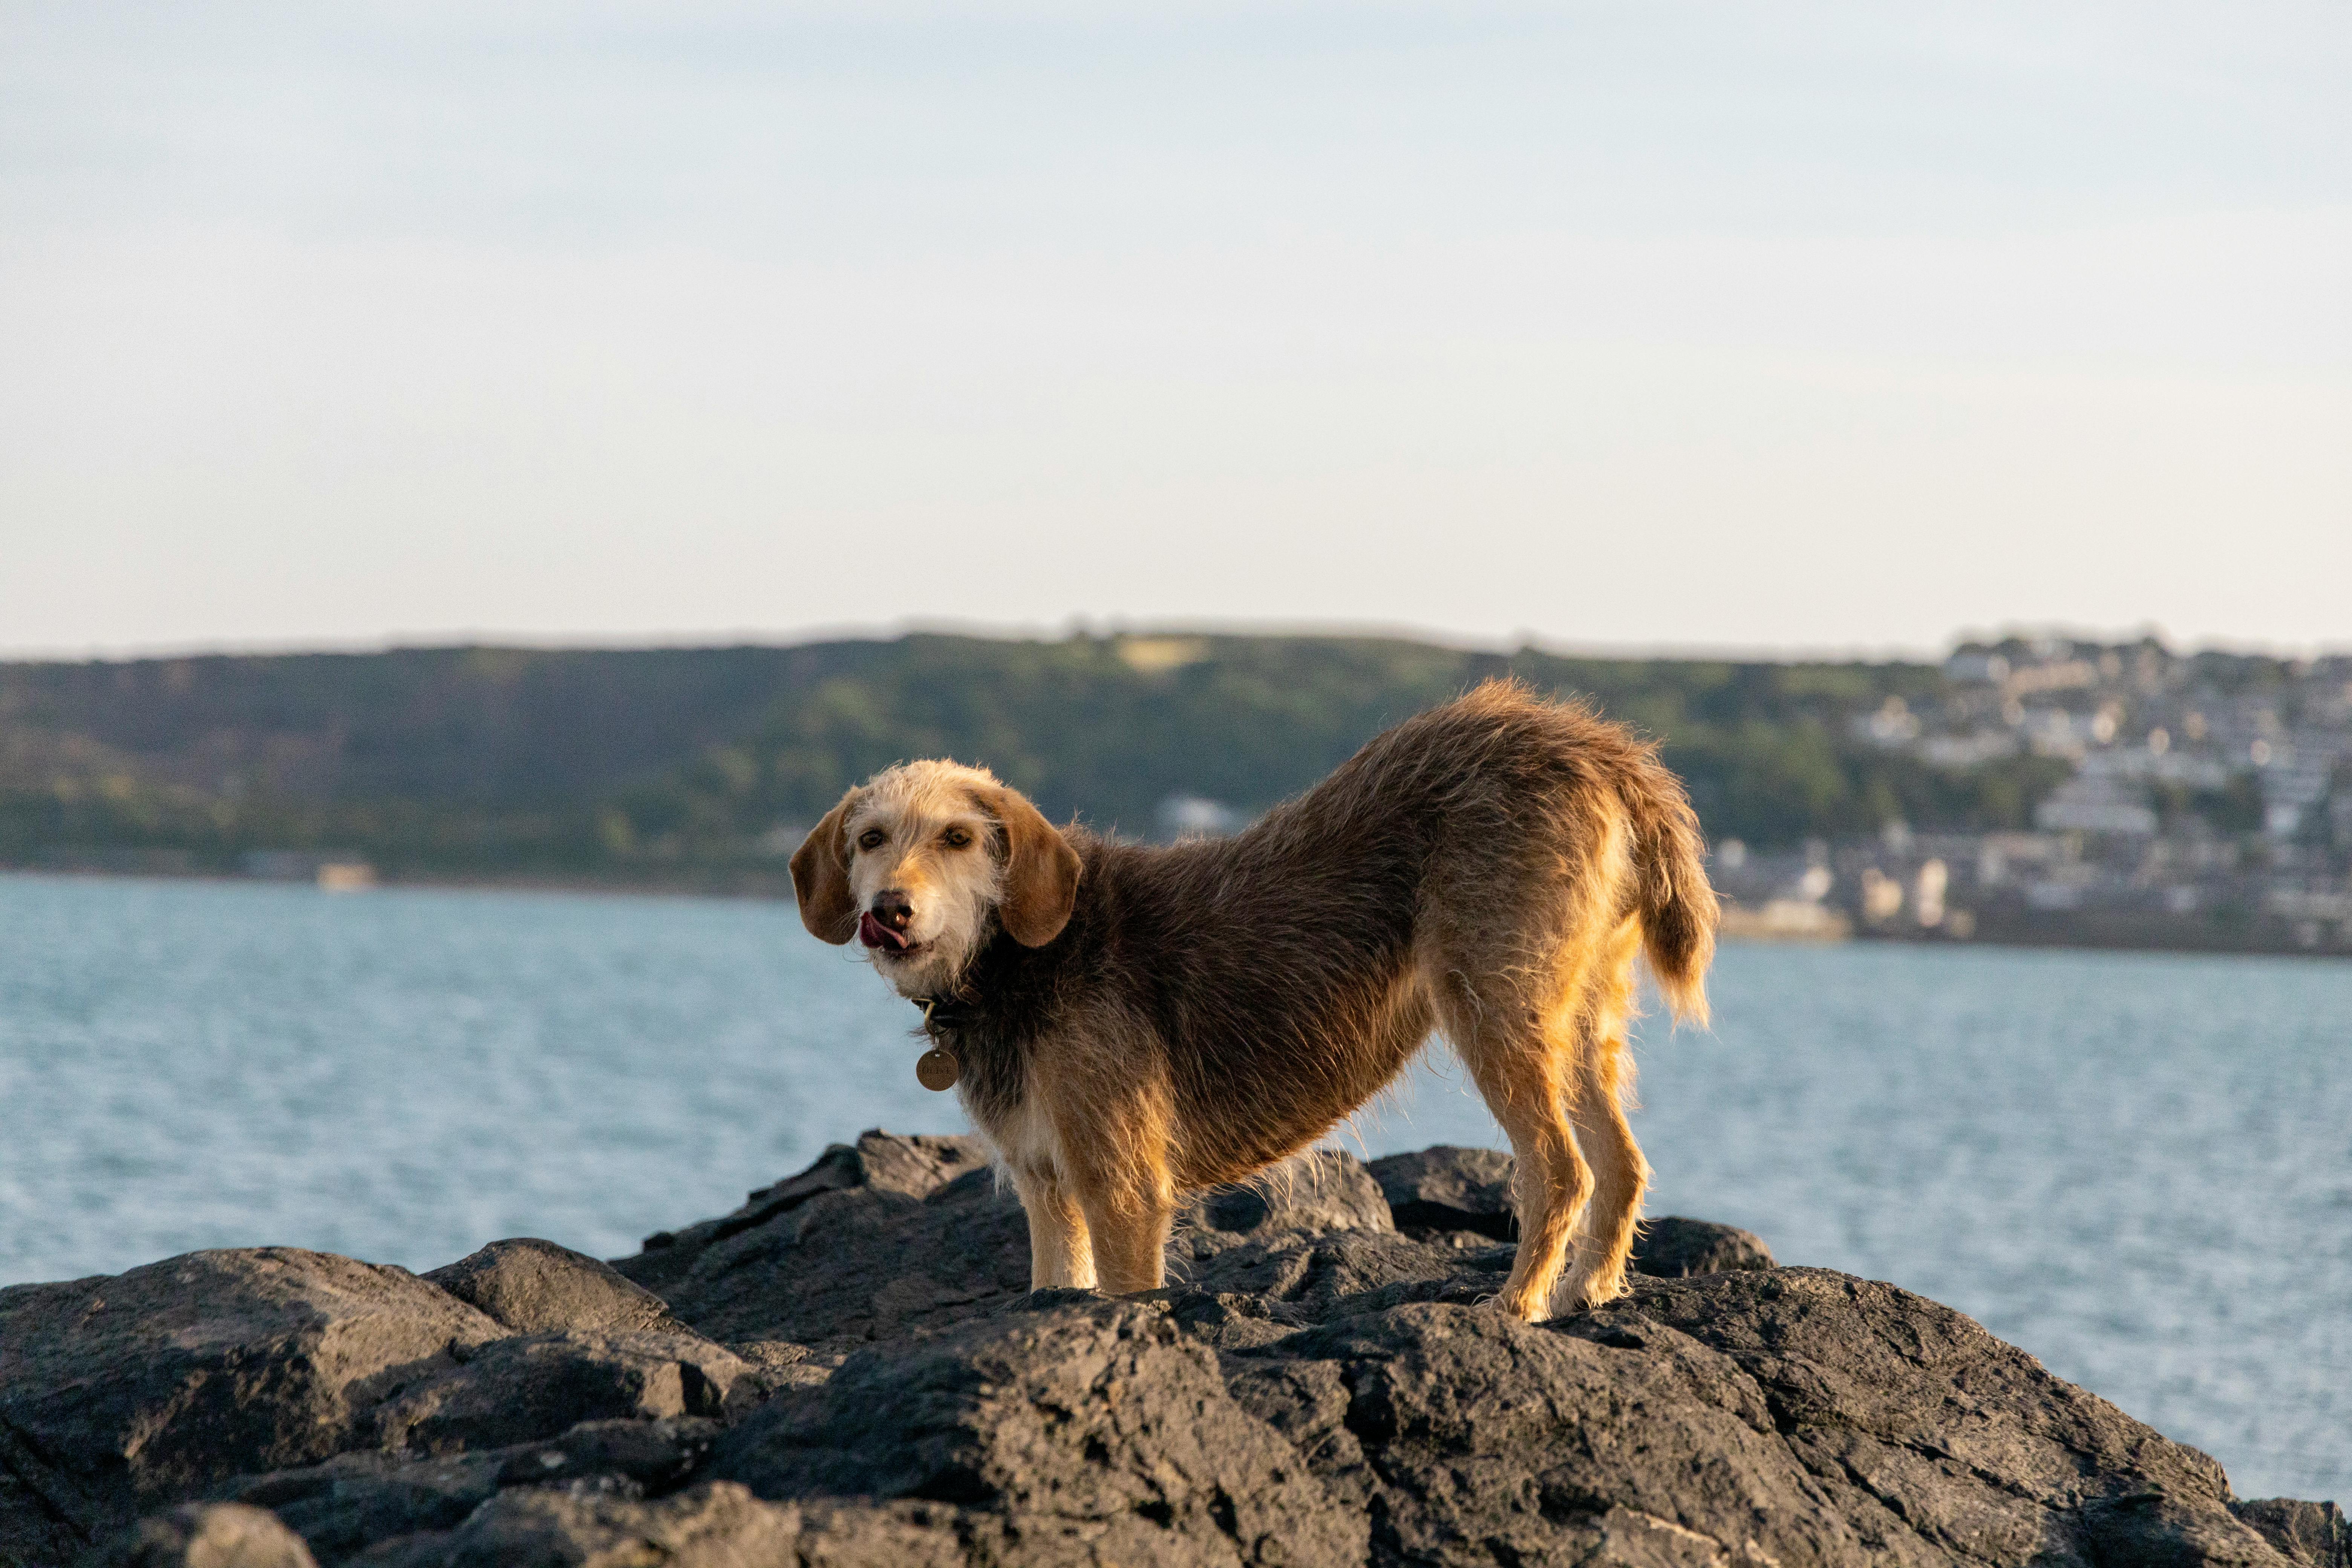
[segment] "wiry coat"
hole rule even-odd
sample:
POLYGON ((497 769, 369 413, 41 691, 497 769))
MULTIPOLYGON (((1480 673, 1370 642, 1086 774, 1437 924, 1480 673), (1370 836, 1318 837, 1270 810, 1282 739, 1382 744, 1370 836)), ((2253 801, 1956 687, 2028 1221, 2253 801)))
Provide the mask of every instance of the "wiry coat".
POLYGON ((1389 1084, 1435 1027, 1454 1043, 1518 1153, 1522 1244, 1504 1305, 1527 1318, 1548 1315, 1565 1265, 1567 1304, 1618 1294, 1647 1173, 1622 1114, 1632 1075, 1622 1037, 1641 950, 1678 1015, 1701 1017, 1717 906, 1704 874, 1699 828, 1678 784, 1645 746, 1581 706, 1543 702, 1514 684, 1493 682, 1381 734, 1323 782, 1234 837, 1146 848, 1064 829, 1077 865, 1063 925, 1036 946, 985 926, 933 1021, 962 1065, 960 1089, 976 1123, 996 1144, 1030 1212, 1039 1284, 1158 1285, 1169 1217, 1181 1191, 1241 1179, 1314 1142, 1389 1084))

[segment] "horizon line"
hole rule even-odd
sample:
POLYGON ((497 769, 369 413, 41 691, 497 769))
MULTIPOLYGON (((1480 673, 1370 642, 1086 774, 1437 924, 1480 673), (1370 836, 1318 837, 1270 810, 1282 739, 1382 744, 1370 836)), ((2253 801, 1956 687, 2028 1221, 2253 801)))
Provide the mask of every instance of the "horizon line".
POLYGON ((1528 651, 1561 658, 1747 663, 1940 663, 1960 647, 2012 639, 2060 639, 2110 647, 2152 639, 2179 654, 2216 653, 2296 661, 2352 653, 2352 644, 2279 644, 2250 639, 2216 638, 2179 646, 2152 622, 2124 629, 2064 623, 2005 622, 1958 630, 1936 645, 1864 642, 1790 644, 1585 641, 1520 630, 1503 637, 1401 623, 1337 620, 1250 620, 1212 616, 1161 619, 1072 616, 1056 626, 926 617, 876 623, 831 623, 796 628, 640 634, 500 632, 479 627, 363 637, 226 638, 146 644, 0 647, 0 665, 131 664, 216 658, 353 657, 477 648, 531 652, 648 652, 796 647, 846 641, 896 642, 915 636, 954 636, 997 642, 1060 642, 1081 637, 1101 639, 1198 637, 1394 640, 1457 650, 1507 655, 1528 651))

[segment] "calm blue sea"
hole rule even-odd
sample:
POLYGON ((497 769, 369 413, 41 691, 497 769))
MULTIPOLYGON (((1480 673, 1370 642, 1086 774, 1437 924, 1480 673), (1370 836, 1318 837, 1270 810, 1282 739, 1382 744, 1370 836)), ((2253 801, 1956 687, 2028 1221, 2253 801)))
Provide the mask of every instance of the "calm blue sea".
MULTIPOLYGON (((961 1131, 958 1108, 913 1082, 910 1015, 853 958, 805 937, 789 906, 755 902, 416 889, 337 896, 289 886, 0 877, 0 1284, 113 1271, 190 1248, 281 1242, 425 1269, 500 1236, 533 1234, 609 1257, 652 1231, 719 1213, 859 1129, 961 1131)), ((2352 963, 1939 948, 1731 946, 1717 966, 1713 1032, 1645 1028, 1639 1134, 1659 1175, 1653 1210, 1729 1221, 1761 1233, 1780 1258, 1892 1280, 1958 1307, 2139 1417, 2221 1458, 2242 1494, 2352 1499, 2352 963)), ((1442 1055, 1351 1135, 1366 1154, 1441 1142, 1500 1144, 1499 1133, 1442 1055)))

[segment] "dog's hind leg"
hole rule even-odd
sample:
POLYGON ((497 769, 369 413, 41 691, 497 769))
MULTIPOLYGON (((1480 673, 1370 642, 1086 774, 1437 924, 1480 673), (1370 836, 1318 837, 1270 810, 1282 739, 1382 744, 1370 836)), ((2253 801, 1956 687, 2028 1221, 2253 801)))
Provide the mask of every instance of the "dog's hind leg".
POLYGON ((1589 1152, 1595 1173, 1595 1195, 1576 1235, 1573 1265, 1559 1293, 1562 1310, 1573 1310, 1610 1301, 1626 1292, 1626 1271, 1638 1225, 1642 1196, 1647 1186, 1649 1171, 1613 1092, 1603 1087, 1580 1087, 1571 1112, 1580 1144, 1589 1152))
POLYGON ((1088 1227, 1082 1211, 1067 1189, 1054 1177, 1014 1171, 1012 1180, 1027 1215, 1032 1259, 1032 1289, 1056 1288, 1091 1289, 1097 1282, 1097 1271, 1088 1227))
POLYGON ((1625 1273, 1650 1173, 1624 1115, 1634 1068, 1623 1036, 1634 995, 1633 962, 1643 938, 1639 924, 1629 920, 1619 930, 1593 978, 1579 1025, 1578 1049, 1568 1084, 1568 1108, 1579 1142, 1595 1171, 1595 1192, 1575 1238, 1572 1266, 1558 1294, 1560 1305, 1569 1311, 1611 1300, 1625 1292, 1625 1273))
POLYGON ((1498 1300, 1505 1310, 1528 1321, 1546 1319, 1580 1215, 1593 1191, 1594 1178, 1563 1111, 1569 1087, 1562 1078, 1574 1055, 1554 1047, 1551 1037, 1560 1026, 1512 995, 1478 1000, 1458 974, 1433 984, 1446 1032, 1511 1142, 1517 1163, 1514 1182, 1520 1236, 1514 1267, 1498 1300))

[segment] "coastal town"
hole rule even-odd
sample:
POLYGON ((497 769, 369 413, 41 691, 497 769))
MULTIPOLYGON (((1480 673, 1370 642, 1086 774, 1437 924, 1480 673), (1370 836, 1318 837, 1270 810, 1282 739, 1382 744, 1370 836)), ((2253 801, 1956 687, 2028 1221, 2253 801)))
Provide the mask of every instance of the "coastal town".
POLYGON ((1736 838, 1717 843, 1713 869, 1734 934, 1799 939, 1837 937, 2294 952, 2352 953, 2352 655, 2295 661, 2172 652, 2153 639, 2117 647, 2049 637, 1959 645, 1943 663, 1940 688, 1930 700, 1892 698, 1851 720, 1853 741, 1957 773, 2025 755, 2055 760, 2072 773, 2033 805, 2030 830, 1923 832, 1893 821, 1872 837, 1755 852, 1736 838))

